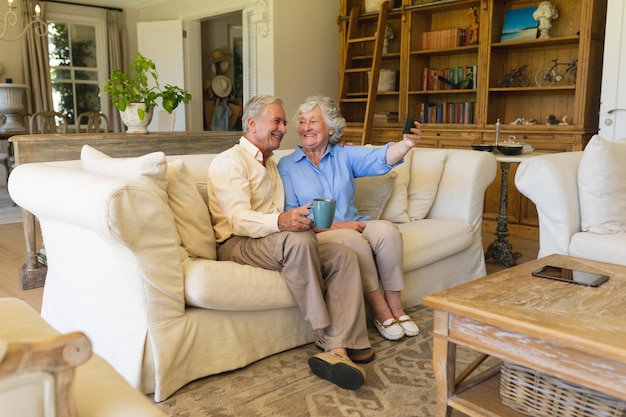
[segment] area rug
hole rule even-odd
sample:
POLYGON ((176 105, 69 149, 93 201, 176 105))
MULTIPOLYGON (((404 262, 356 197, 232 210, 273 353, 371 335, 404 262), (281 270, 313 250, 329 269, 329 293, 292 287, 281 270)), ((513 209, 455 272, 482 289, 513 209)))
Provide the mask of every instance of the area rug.
MULTIPOLYGON (((314 376, 307 365, 307 360, 319 351, 312 343, 264 359, 238 370, 201 379, 188 384, 168 399, 157 404, 167 415, 182 417, 211 416, 215 417, 238 416, 331 417, 335 416, 358 417, 378 416, 395 417, 433 417, 436 402, 434 377, 432 365, 432 342, 433 310, 424 306, 419 306, 406 311, 419 325, 420 335, 398 341, 384 340, 373 327, 369 327, 369 337, 376 354, 376 360, 363 366, 366 371, 366 383, 356 391, 341 389, 330 383, 314 376)), ((457 361, 468 364, 476 357, 476 353, 459 349, 457 361)), ((452 416, 463 415, 455 412, 452 416)))
POLYGON ((14 204, 10 197, 6 186, 0 186, 0 224, 17 223, 22 221, 22 211, 20 207, 14 204))

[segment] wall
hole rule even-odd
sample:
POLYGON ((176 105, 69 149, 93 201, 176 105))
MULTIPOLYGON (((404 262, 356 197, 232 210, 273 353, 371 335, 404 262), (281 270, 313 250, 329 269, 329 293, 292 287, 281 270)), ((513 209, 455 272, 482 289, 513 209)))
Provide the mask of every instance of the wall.
MULTIPOLYGON (((283 148, 293 147, 299 141, 291 120, 298 106, 307 95, 322 94, 337 98, 337 66, 338 36, 336 20, 339 10, 339 2, 335 0, 264 0, 268 6, 269 32, 265 37, 256 34, 256 65, 257 93, 277 95, 283 99, 289 121, 288 133, 283 142, 283 148)), ((255 0, 167 0, 157 5, 136 10, 130 9, 125 10, 128 28, 129 48, 129 60, 137 51, 136 22, 180 19, 184 21, 200 20, 254 6, 255 0)), ((23 82, 21 42, 0 42, 0 60, 7 68, 1 79, 8 77, 18 83, 23 82)), ((55 3, 47 3, 48 8, 63 6, 55 3)), ((16 6, 20 7, 20 0, 15 0, 16 6)), ((85 11, 95 9, 84 7, 85 11)))
MULTIPOLYGON (((13 83, 19 84, 23 84, 24 80, 22 58, 22 41, 8 41, 0 40, 0 63, 5 67, 5 71, 0 77, 0 82, 5 82, 6 78, 11 78, 13 83)), ((20 21, 22 12, 21 5, 21 0, 14 0, 15 11, 20 21)), ((22 31, 15 27, 9 27, 7 35, 9 37, 13 37, 18 35, 22 31)), ((0 10, 1 18, 3 18, 7 10, 5 1, 0 4, 0 10)))
MULTIPOLYGON (((256 34, 256 65, 257 93, 277 95, 284 100, 287 116, 289 120, 288 132, 283 142, 283 148, 294 147, 299 140, 291 122, 292 117, 298 106, 306 96, 313 94, 326 94, 336 99, 338 82, 337 75, 338 33, 336 18, 339 12, 339 2, 335 0, 316 0, 314 3, 308 0, 267 0, 269 20, 269 32, 266 37, 256 34)), ((140 21, 180 18, 184 21, 201 20, 254 6, 254 0, 233 0, 226 2, 219 0, 194 1, 190 0, 170 0, 140 10, 140 21)))
POLYGON ((336 99, 338 95, 338 30, 336 19, 339 12, 339 2, 335 0, 316 0, 315 7, 311 7, 312 2, 305 0, 280 0, 276 2, 274 17, 274 58, 275 94, 283 99, 289 121, 287 138, 284 142, 283 149, 289 144, 293 147, 299 141, 292 118, 298 107, 307 96, 314 94, 324 94, 336 99))

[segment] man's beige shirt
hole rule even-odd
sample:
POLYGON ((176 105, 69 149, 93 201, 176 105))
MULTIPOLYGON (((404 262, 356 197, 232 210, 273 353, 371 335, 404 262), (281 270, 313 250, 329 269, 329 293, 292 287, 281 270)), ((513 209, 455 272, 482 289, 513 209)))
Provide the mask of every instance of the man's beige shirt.
POLYGON ((284 209, 284 190, 281 178, 275 162, 270 158, 264 167, 262 163, 263 159, 260 150, 243 136, 238 144, 216 156, 209 168, 208 190, 209 196, 209 204, 217 242, 222 242, 234 235, 256 238, 265 236, 279 231, 278 224, 278 216, 284 209))

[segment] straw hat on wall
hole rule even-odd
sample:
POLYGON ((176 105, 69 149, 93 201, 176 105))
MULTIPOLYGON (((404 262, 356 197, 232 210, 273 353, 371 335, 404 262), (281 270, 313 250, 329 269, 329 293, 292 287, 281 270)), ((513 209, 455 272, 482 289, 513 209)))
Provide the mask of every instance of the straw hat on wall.
POLYGON ((211 89, 214 95, 221 98, 226 98, 231 94, 232 90, 232 83, 228 77, 221 75, 216 75, 211 82, 211 89))
POLYGON ((232 58, 232 54, 224 54, 222 50, 220 49, 216 49, 211 52, 211 55, 213 63, 218 63, 224 61, 230 61, 232 58))
POLYGON ((216 75, 220 75, 224 74, 228 70, 230 66, 230 62, 232 58, 232 54, 224 54, 221 49, 214 49, 211 53, 212 64, 213 70, 216 75))

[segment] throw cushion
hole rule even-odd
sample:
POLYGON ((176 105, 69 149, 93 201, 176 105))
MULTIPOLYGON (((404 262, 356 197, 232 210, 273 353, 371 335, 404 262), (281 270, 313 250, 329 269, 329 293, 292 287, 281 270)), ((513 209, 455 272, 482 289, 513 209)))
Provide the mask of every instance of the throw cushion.
POLYGON ((167 192, 169 205, 172 210, 177 229, 180 236, 182 246, 192 256, 215 260, 217 259, 215 237, 208 208, 197 188, 186 165, 179 159, 167 164, 167 192))
POLYGON ((384 175, 355 178, 356 186, 356 190, 354 198, 354 203, 360 215, 365 216, 369 215, 372 220, 378 220, 380 217, 388 201, 393 189, 393 186, 398 176, 396 172, 391 171, 384 175))
POLYGON ((581 229, 585 231, 602 234, 622 232, 626 232, 626 179, 626 144, 624 140, 616 142, 608 141, 595 134, 586 147, 580 162, 578 174, 579 197, 581 214, 581 229))
POLYGON ((410 178, 408 189, 408 215, 412 221, 423 219, 426 217, 433 204, 444 167, 447 152, 443 149, 425 149, 421 148, 418 150, 414 150, 411 163, 410 178))
POLYGON ((167 185, 167 164, 165 156, 163 152, 154 152, 143 156, 130 158, 112 158, 88 145, 84 145, 81 151, 81 162, 83 171, 135 181, 139 182, 151 189, 165 202, 167 202, 167 197, 166 193, 167 185))
POLYGON ((208 187, 208 182, 196 182, 196 188, 207 208, 208 210, 209 206, 208 187))
POLYGON ((410 219, 407 213, 408 201, 408 187, 410 179, 410 174, 412 154, 413 150, 411 150, 404 158, 404 162, 392 169, 392 172, 396 172, 398 176, 396 180, 389 200, 385 207, 381 216, 381 219, 388 220, 397 223, 409 222, 410 219))

